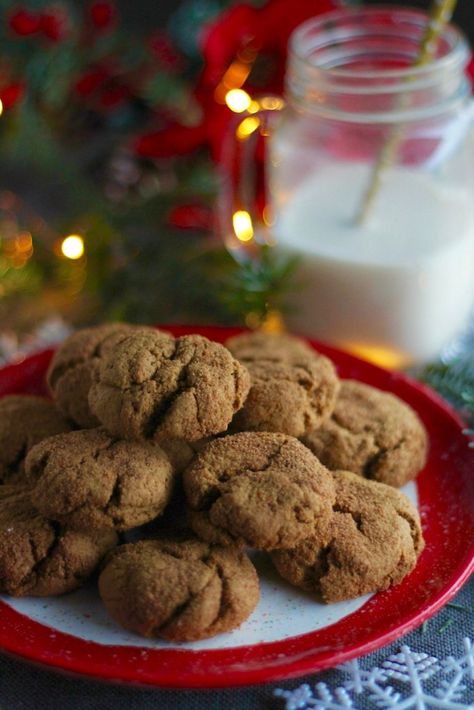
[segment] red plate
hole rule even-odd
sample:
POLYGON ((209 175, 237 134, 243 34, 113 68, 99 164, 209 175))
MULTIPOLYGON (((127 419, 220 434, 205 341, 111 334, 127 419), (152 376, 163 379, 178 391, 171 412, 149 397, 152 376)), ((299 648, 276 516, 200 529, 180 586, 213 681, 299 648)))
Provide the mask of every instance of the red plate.
MULTIPOLYGON (((400 374, 390 373, 340 351, 316 343, 315 348, 333 358, 341 377, 355 378, 398 395, 417 411, 427 427, 430 438, 429 464, 416 480, 426 546, 414 572, 397 587, 371 597, 361 608, 337 622, 316 631, 271 642, 214 650, 187 650, 185 645, 178 648, 144 648, 130 645, 112 646, 90 641, 52 629, 19 613, 0 601, 0 648, 44 664, 94 677, 167 687, 221 687, 279 680, 305 674, 333 666, 386 645, 420 624, 448 602, 474 569, 474 457, 462 432, 462 422, 450 408, 428 389, 400 374)), ((49 350, 0 371, 0 395, 18 392, 43 393, 43 376, 51 355, 49 350)), ((197 332, 221 342, 235 332, 227 329, 175 327, 171 329, 176 334, 197 332)))

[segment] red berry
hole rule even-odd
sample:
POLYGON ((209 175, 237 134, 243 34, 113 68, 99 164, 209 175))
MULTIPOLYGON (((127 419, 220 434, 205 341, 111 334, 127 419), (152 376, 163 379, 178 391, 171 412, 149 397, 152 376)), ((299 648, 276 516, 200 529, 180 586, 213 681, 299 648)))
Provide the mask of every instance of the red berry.
POLYGON ((165 32, 157 30, 151 37, 149 42, 152 53, 159 61, 163 65, 170 71, 178 71, 181 67, 182 61, 180 56, 174 47, 170 37, 165 32))
POLYGON ((112 27, 115 23, 117 14, 115 4, 109 0, 94 0, 89 7, 89 13, 91 21, 96 28, 101 31, 105 31, 112 27))
POLYGON ((24 83, 20 82, 16 82, 3 86, 0 90, 0 99, 4 109, 12 108, 16 104, 23 98, 25 91, 25 87, 24 83))
POLYGON ((25 8, 20 8, 15 10, 9 15, 8 22, 9 28, 16 34, 22 36, 28 36, 36 33, 40 28, 40 16, 36 13, 30 11, 25 8))
POLYGON ((83 97, 87 97, 95 93, 104 83, 108 78, 107 72, 100 68, 92 68, 83 73, 76 82, 75 88, 78 94, 83 97))
POLYGON ((126 86, 116 85, 103 90, 99 98, 99 106, 106 111, 112 111, 124 104, 130 99, 130 91, 126 86))
POLYGON ((174 206, 170 211, 168 215, 168 222, 173 226, 180 229, 203 230, 211 230, 213 223, 213 217, 212 212, 207 206, 196 204, 183 204, 174 206))
POLYGON ((65 39, 69 33, 69 17, 65 8, 61 6, 51 6, 44 11, 40 17, 40 31, 51 41, 57 43, 65 39))

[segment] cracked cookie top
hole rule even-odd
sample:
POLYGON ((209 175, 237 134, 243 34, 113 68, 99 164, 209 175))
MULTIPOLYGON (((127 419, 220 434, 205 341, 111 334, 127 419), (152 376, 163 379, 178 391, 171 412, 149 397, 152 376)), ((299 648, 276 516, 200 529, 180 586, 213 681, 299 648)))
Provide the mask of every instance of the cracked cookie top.
POLYGON ((284 578, 294 585, 318 594, 327 602, 336 602, 384 589, 397 584, 414 568, 418 557, 424 546, 419 516, 416 509, 404 494, 384 484, 366 480, 350 472, 338 471, 333 473, 336 490, 336 500, 333 517, 329 526, 322 528, 291 550, 274 551, 271 556, 278 571, 284 578))
POLYGON ((299 441, 289 436, 272 433, 250 433, 246 432, 214 440, 198 455, 184 473, 183 482, 189 506, 189 524, 199 537, 210 542, 225 544, 238 543, 261 549, 291 548, 314 531, 317 526, 325 527, 331 516, 334 499, 334 487, 331 475, 299 441))
POLYGON ((148 540, 119 547, 109 557, 99 579, 99 591, 106 608, 112 617, 125 628, 146 636, 154 636, 173 641, 188 641, 206 638, 236 628, 249 616, 256 606, 259 596, 258 578, 252 563, 242 551, 231 547, 224 548, 192 539, 182 540, 148 540))
POLYGON ((341 382, 341 389, 331 418, 310 434, 301 439, 330 470, 347 469, 359 475, 397 487, 414 478, 426 463, 428 441, 425 429, 414 410, 396 396, 357 381, 347 380, 341 382))
POLYGON ((132 333, 150 329, 143 326, 134 326, 126 324, 108 324, 79 330, 66 339, 56 352, 50 364, 47 375, 47 382, 59 410, 82 428, 91 428, 99 426, 99 422, 89 409, 88 396, 93 379, 94 372, 98 367, 102 357, 119 341, 132 333))
POLYGON ((316 353, 311 346, 301 338, 285 333, 278 334, 259 331, 245 332, 230 338, 225 342, 226 346, 235 357, 243 363, 264 358, 268 360, 279 361, 297 359, 303 357, 312 356, 316 353))
POLYGON ((232 431, 267 431, 283 433, 298 437, 310 432, 328 418, 334 408, 339 387, 339 383, 334 366, 328 359, 313 352, 312 354, 303 356, 299 355, 287 360, 269 359, 263 353, 259 359, 245 361, 251 380, 251 388, 243 408, 235 417, 232 423, 232 431))
POLYGON ((24 460, 29 450, 36 444, 46 438, 58 433, 70 431, 71 426, 57 410, 51 401, 41 397, 25 395, 9 395, 0 399, 0 483, 20 481, 24 475, 24 460))
POLYGON ((105 527, 126 530, 149 522, 161 513, 171 498, 175 475, 169 459, 160 447, 155 443, 118 441, 102 429, 90 429, 61 434, 43 441, 31 450, 26 461, 26 471, 33 482, 31 495, 34 506, 47 518, 77 529, 100 529, 105 527))
POLYGON ((157 441, 176 438, 191 442, 226 430, 235 412, 242 407, 249 388, 249 376, 245 368, 221 345, 198 335, 183 336, 176 339, 164 338, 157 332, 137 334, 122 341, 102 361, 89 395, 90 408, 112 434, 129 439, 149 439, 157 441))
POLYGON ((78 531, 66 530, 50 522, 38 513, 32 505, 29 488, 22 486, 6 484, 0 487, 0 592, 5 592, 13 596, 48 596, 64 594, 77 588, 91 576, 105 553, 117 544, 117 536, 114 530, 86 531, 78 531))

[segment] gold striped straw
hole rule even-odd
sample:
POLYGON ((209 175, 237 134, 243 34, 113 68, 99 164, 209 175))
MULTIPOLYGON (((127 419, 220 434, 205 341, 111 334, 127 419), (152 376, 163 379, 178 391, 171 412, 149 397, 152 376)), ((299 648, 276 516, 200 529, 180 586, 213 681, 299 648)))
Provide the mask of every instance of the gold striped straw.
MULTIPOLYGON (((400 142, 403 136, 403 128, 401 124, 393 128, 386 142, 380 152, 374 167, 369 184, 358 212, 355 219, 356 224, 361 225, 366 221, 382 183, 384 171, 394 163, 400 142)), ((437 41, 445 26, 450 21, 458 0, 433 0, 430 10, 427 27, 421 43, 419 52, 413 66, 416 68, 425 65, 431 61, 435 55, 437 47, 437 41)))

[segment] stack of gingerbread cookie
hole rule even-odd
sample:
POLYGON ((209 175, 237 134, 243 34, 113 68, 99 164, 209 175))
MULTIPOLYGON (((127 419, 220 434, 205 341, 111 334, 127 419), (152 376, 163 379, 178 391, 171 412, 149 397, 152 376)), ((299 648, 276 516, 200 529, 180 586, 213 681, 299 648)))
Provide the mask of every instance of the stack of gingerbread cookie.
POLYGON ((245 334, 230 339, 225 347, 196 334, 178 337, 150 328, 125 325, 106 325, 77 332, 55 353, 47 380, 54 402, 25 395, 0 399, 0 590, 12 595, 57 595, 73 590, 98 571, 99 592, 111 616, 129 630, 178 642, 203 638, 236 628, 252 613, 259 599, 258 575, 247 553, 252 548, 268 552, 282 578, 329 603, 396 585, 413 569, 423 544, 418 512, 398 487, 414 477, 426 462, 427 435, 416 414, 398 398, 355 381, 339 381, 333 364, 300 339, 285 335, 245 334))

